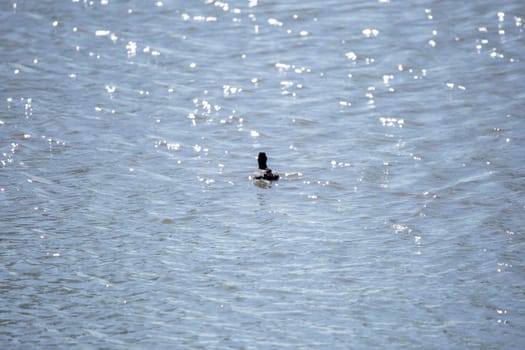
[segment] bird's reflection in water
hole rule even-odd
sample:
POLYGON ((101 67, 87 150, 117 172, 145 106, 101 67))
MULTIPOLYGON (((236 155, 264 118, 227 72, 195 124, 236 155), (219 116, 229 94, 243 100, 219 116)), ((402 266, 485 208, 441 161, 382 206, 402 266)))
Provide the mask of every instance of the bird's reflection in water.
POLYGON ((271 181, 261 180, 254 180, 254 185, 260 188, 267 189, 268 189, 272 187, 272 183, 271 181))

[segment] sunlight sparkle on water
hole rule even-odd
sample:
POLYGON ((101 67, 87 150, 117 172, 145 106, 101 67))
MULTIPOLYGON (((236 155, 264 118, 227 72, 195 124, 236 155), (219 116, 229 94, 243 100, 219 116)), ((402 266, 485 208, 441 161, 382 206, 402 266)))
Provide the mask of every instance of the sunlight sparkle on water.
POLYGON ((273 26, 277 26, 279 27, 283 25, 283 22, 280 21, 274 18, 271 18, 267 20, 268 24, 272 25, 273 26))
POLYGON ((383 75, 383 81, 385 85, 387 85, 391 82, 390 81, 394 79, 394 76, 390 74, 391 75, 383 75))
POLYGON ((362 34, 366 37, 368 38, 371 37, 375 37, 379 35, 379 30, 374 28, 366 28, 362 30, 362 34))
POLYGON ((380 120, 383 126, 390 127, 397 127, 402 128, 404 125, 404 119, 400 119, 391 117, 381 117, 380 120))
POLYGON ((347 58, 348 59, 352 61, 356 61, 357 57, 357 56, 354 52, 350 51, 351 52, 347 52, 345 55, 347 58))
POLYGON ((137 46, 136 42, 131 41, 130 40, 126 46, 127 52, 128 57, 132 57, 136 56, 137 46))
POLYGON ((96 36, 106 36, 110 35, 111 31, 107 30, 96 30, 95 33, 96 36))

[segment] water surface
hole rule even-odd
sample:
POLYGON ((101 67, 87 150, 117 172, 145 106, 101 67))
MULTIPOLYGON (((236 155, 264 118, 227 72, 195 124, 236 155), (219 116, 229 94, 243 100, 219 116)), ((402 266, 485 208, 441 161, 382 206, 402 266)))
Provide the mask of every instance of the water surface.
POLYGON ((525 94, 523 19, 525 7, 520 1, 310 1, 70 1, 4 1, 0 6, 0 290, 0 345, 4 348, 189 348, 240 349, 457 348, 518 349, 525 339, 524 258, 525 127, 523 121, 525 94), (250 179, 259 151, 267 152, 271 167, 283 177, 268 190, 254 186, 250 179))

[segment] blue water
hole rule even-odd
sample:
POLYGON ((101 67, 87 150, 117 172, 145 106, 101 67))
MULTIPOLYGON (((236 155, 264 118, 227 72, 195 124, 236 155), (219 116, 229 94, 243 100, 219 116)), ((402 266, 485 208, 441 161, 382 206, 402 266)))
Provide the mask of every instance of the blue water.
POLYGON ((26 1, 0 2, 0 328, 0 347, 4 349, 350 349, 519 349, 525 341, 525 68, 524 3, 518 0, 436 1, 251 0, 241 1, 26 1), (259 151, 267 152, 270 167, 282 175, 270 188, 255 187, 250 178, 259 151))

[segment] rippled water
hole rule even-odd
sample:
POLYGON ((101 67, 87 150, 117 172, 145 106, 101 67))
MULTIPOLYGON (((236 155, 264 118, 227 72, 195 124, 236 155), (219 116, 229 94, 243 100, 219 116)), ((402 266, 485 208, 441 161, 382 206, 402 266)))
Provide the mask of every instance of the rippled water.
POLYGON ((0 6, 0 340, 1 348, 185 348, 244 349, 453 348, 518 349, 525 340, 524 216, 525 206, 525 86, 523 21, 525 6, 522 1, 335 1, 159 1, 3 1, 0 6), (259 151, 269 154, 269 166, 283 175, 281 181, 264 190, 249 180, 259 151))

